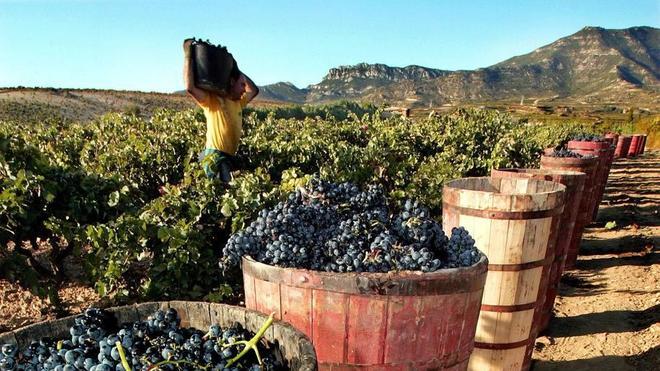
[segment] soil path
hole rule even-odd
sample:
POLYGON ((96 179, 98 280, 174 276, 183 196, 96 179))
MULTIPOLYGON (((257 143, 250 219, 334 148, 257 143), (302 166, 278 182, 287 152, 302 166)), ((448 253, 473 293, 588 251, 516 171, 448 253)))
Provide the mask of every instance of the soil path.
POLYGON ((565 273, 554 310, 555 316, 545 334, 536 340, 533 371, 562 370, 660 370, 660 224, 660 152, 656 151, 637 158, 616 160, 613 165, 597 221, 588 228, 583 237, 579 258, 575 270, 565 273), (616 222, 616 228, 607 230, 605 224, 612 221, 616 222))

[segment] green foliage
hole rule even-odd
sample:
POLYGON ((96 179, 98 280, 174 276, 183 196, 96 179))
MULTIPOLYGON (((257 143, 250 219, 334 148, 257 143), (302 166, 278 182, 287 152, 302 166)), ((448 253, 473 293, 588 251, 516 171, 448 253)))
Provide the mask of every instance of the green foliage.
MULTIPOLYGON (((379 110, 348 103, 324 107, 297 107, 287 111, 257 112, 244 117, 244 136, 237 157, 238 169, 229 185, 206 178, 195 156, 202 148, 205 128, 197 109, 181 112, 161 111, 148 120, 133 115, 109 114, 87 124, 44 123, 23 127, 0 121, 0 243, 52 237, 65 239, 71 247, 68 252, 84 257, 88 277, 102 295, 121 297, 224 300, 240 287, 240 277, 234 272, 220 272, 216 265, 229 234, 249 224, 260 210, 273 205, 314 176, 340 182, 349 181, 357 184, 378 183, 383 185, 392 203, 410 197, 430 206, 435 217, 441 216, 441 193, 444 182, 458 177, 487 175, 492 167, 533 166, 542 149, 563 141, 572 133, 583 128, 578 125, 563 127, 531 126, 496 111, 461 110, 449 115, 413 121, 402 117, 382 118, 379 110)), ((0 259, 0 264, 24 267, 16 255, 5 253, 0 259)))
POLYGON ((83 169, 89 172, 106 176, 115 176, 130 187, 136 196, 145 201, 157 196, 159 187, 169 183, 176 183, 182 178, 185 164, 202 149, 199 138, 203 135, 203 125, 199 124, 191 111, 176 113, 168 111, 160 111, 147 121, 133 115, 109 114, 92 123, 91 129, 93 133, 85 142, 80 152, 80 159, 83 169))

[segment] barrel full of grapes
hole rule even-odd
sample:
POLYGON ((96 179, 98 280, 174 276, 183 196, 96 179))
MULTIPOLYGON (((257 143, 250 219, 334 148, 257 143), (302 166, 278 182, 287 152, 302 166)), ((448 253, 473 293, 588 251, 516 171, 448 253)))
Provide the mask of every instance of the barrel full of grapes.
POLYGON ((486 257, 482 255, 479 262, 469 267, 451 268, 425 273, 415 271, 380 273, 338 273, 272 266, 244 257, 242 263, 246 307, 264 313, 275 313, 276 317, 288 322, 312 339, 318 357, 320 370, 465 370, 474 345, 474 336, 488 265, 486 257))
POLYGON ((591 155, 599 157, 599 162, 596 170, 595 183, 592 194, 591 215, 591 221, 595 220, 597 215, 598 209, 602 199, 606 185, 614 155, 614 150, 609 140, 601 141, 568 141, 567 148, 582 155, 591 155))
POLYGON ((585 180, 582 194, 578 208, 574 229, 566 256, 565 265, 562 271, 574 268, 579 252, 580 243, 584 229, 591 221, 591 199, 595 183, 595 176, 598 163, 598 158, 594 157, 576 158, 564 157, 553 157, 547 154, 541 157, 541 169, 556 170, 565 170, 581 172, 585 174, 585 180))
POLYGON ((633 134, 632 137, 630 146, 627 155, 627 157, 636 157, 638 153, 638 148, 641 143, 642 139, 642 135, 638 134, 633 134))
MULTIPOLYGON (((148 317, 158 310, 167 311, 169 307, 175 309, 180 319, 180 327, 185 328, 191 327, 201 331, 207 332, 212 324, 226 329, 238 323, 247 330, 256 333, 268 318, 266 315, 240 307, 216 303, 181 301, 162 301, 160 302, 147 302, 138 304, 107 308, 108 312, 113 315, 116 325, 128 324, 132 322, 147 321, 148 317)), ((288 324, 280 321, 276 321, 264 332, 263 339, 278 345, 278 353, 274 355, 287 364, 291 370, 304 371, 314 371, 318 370, 316 355, 309 338, 288 324)), ((38 323, 0 334, 0 344, 15 344, 22 348, 28 347, 32 342, 39 341, 44 338, 57 339, 71 339, 70 328, 75 324, 76 316, 69 316, 57 319, 38 323)), ((79 370, 84 368, 71 368, 79 370)))
POLYGON ((631 136, 626 136, 622 135, 618 137, 615 153, 615 158, 623 158, 627 157, 628 151, 629 150, 632 138, 631 136))
POLYGON ((647 136, 648 135, 644 134, 641 137, 641 142, 638 147, 639 147, 638 151, 638 155, 640 155, 644 153, 645 146, 647 138, 647 136))
POLYGON ((645 151, 646 144, 647 142, 648 136, 646 133, 643 137, 642 149, 641 153, 643 154, 645 151))
POLYGON ((604 136, 605 139, 609 139, 612 144, 616 147, 617 143, 618 143, 618 139, 620 135, 616 133, 608 132, 610 133, 606 133, 604 136))
POLYGON ((534 341, 538 332, 534 320, 539 318, 545 297, 544 290, 553 258, 552 242, 552 230, 563 210, 565 186, 555 182, 532 179, 478 177, 458 179, 448 182, 443 189, 443 229, 447 231, 461 225, 471 232, 476 244, 489 258, 488 272, 475 339, 475 347, 469 362, 469 370, 526 370, 530 367, 534 341))
POLYGON ((544 180, 557 182, 566 186, 565 206, 560 218, 556 235, 556 242, 551 241, 554 246, 554 259, 551 268, 546 293, 546 298, 542 310, 539 326, 539 331, 543 331, 547 327, 551 317, 555 299, 557 295, 561 276, 564 269, 567 252, 572 240, 581 199, 586 175, 581 172, 566 170, 536 169, 492 169, 491 176, 495 178, 524 178, 544 180))

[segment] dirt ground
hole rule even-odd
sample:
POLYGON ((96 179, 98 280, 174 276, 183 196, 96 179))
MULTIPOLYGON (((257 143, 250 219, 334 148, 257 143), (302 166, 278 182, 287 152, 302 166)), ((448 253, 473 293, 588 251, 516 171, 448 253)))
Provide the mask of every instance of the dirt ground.
POLYGON ((656 151, 637 158, 616 160, 613 165, 603 201, 596 222, 590 226, 583 237, 579 258, 575 270, 565 273, 554 310, 555 316, 545 334, 537 339, 533 370, 539 371, 558 370, 660 370, 660 224, 660 152, 656 151), (616 221, 616 228, 609 230, 605 228, 605 223, 616 221))
MULTIPOLYGON (((660 370, 660 221, 660 150, 635 159, 618 160, 614 163, 597 222, 590 226, 583 238, 580 257, 575 270, 566 273, 562 279, 562 286, 555 307, 555 315, 546 333, 537 339, 533 370, 660 370), (605 223, 615 220, 617 227, 609 230, 605 228, 605 223)), ((36 297, 15 284, 0 279, 0 332, 55 317, 50 311, 47 300, 36 297)), ((99 305, 99 298, 91 288, 75 283, 69 283, 59 290, 67 312, 76 313, 91 305, 99 305)))
MULTIPOLYGON (((24 289, 19 285, 0 278, 0 333, 33 323, 52 319, 56 318, 56 314, 52 310, 52 306, 47 298, 41 298, 24 289)), ((100 302, 99 298, 93 289, 79 283, 65 283, 58 291, 64 307, 66 314, 76 314, 81 312, 88 307, 100 302)))

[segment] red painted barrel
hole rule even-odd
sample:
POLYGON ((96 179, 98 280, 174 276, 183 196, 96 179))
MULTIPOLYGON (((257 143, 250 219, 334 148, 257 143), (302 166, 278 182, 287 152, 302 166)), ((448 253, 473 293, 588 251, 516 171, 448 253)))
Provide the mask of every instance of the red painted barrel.
POLYGON ((647 135, 643 134, 642 136, 641 134, 640 142, 638 146, 638 155, 639 155, 643 154, 646 141, 647 135))
POLYGON ((526 370, 530 367, 533 348, 538 331, 537 324, 545 297, 544 291, 553 259, 553 251, 549 244, 554 240, 553 227, 563 209, 566 187, 558 183, 533 179, 476 177, 459 179, 448 182, 443 189, 443 228, 447 234, 454 227, 463 226, 470 232, 476 244, 489 258, 488 272, 475 339, 475 347, 468 366, 469 370, 526 370))
POLYGON ((643 154, 645 152, 645 148, 648 136, 648 135, 644 134, 646 135, 643 135, 642 145, 641 152, 639 153, 643 154))
POLYGON ((642 140, 642 136, 638 134, 634 134, 633 136, 632 134, 632 138, 628 153, 628 157, 636 157, 638 153, 638 148, 640 145, 640 141, 642 140))
POLYGON ((605 139, 609 139, 612 144, 615 145, 617 144, 619 136, 619 134, 611 132, 609 132, 604 135, 604 136, 605 139))
POLYGON ((586 176, 583 172, 564 170, 540 169, 493 169, 490 177, 497 178, 525 178, 552 181, 557 182, 566 186, 566 196, 565 207, 557 224, 556 241, 550 241, 554 248, 554 259, 550 270, 546 293, 546 297, 537 326, 540 332, 547 328, 551 315, 565 263, 567 252, 572 240, 586 176))
POLYGON ((276 317, 289 323, 312 339, 317 355, 320 370, 407 370, 418 369, 465 370, 474 346, 474 338, 489 261, 484 255, 478 263, 470 267, 439 270, 431 273, 413 272, 369 273, 334 273, 270 266, 245 257, 242 262, 246 307, 264 313, 275 313, 276 317))
POLYGON ((592 221, 596 219, 598 208, 601 203, 613 159, 614 149, 609 139, 602 141, 569 141, 567 145, 568 149, 583 155, 590 155, 597 156, 599 160, 598 166, 596 172, 594 188, 592 194, 592 202, 591 209, 592 221))
POLYGON ((627 136, 621 135, 618 139, 615 151, 615 158, 623 158, 627 157, 627 156, 630 146, 632 138, 631 136, 627 136))
MULTIPOLYGON (((608 154, 607 171, 606 175, 603 180, 599 193, 601 202, 604 194, 611 169, 615 156, 615 152, 618 139, 618 133, 616 136, 610 135, 609 138, 606 134, 605 139, 610 141, 610 146, 608 154)), ((595 211, 593 217, 595 221, 597 214, 597 207, 595 211)), ((600 201, 599 204, 600 206, 600 201)))
POLYGON ((565 170, 581 172, 585 174, 584 186, 578 209, 576 220, 570 243, 567 252, 565 264, 561 271, 573 269, 578 256, 581 238, 585 227, 591 222, 591 197, 594 190, 596 169, 598 164, 598 158, 562 158, 543 155, 541 158, 541 169, 565 170))

